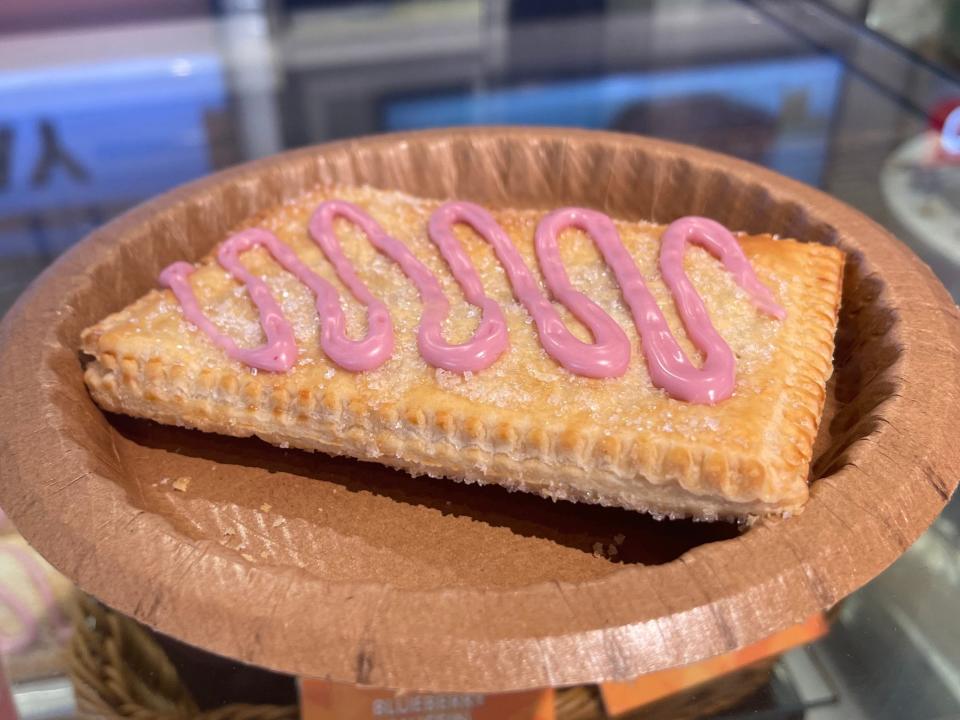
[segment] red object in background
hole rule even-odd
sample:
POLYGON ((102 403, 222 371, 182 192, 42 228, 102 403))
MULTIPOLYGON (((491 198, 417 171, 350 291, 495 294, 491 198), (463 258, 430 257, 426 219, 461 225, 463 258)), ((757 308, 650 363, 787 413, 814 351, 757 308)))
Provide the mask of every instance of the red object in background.
POLYGON ((960 164, 960 134, 957 130, 960 117, 955 114, 960 112, 960 97, 941 101, 935 105, 928 115, 928 125, 931 130, 938 132, 941 136, 940 141, 936 143, 929 159, 932 164, 946 164, 953 165, 960 164), (952 129, 948 130, 950 137, 944 137, 944 127, 952 113, 956 116, 951 121, 952 129))
POLYGON ((930 128, 937 131, 942 130, 945 120, 954 109, 960 107, 960 98, 954 98, 941 101, 934 106, 928 115, 928 123, 930 128))
POLYGON ((4 674, 2 661, 0 661, 0 720, 17 720, 18 716, 13 701, 9 685, 4 674))

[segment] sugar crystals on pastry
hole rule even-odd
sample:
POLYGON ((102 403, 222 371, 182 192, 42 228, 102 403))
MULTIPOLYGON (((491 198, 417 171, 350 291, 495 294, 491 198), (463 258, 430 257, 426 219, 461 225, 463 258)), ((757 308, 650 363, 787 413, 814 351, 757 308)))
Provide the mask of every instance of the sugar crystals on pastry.
POLYGON ((591 209, 491 210, 464 201, 440 202, 369 188, 321 188, 254 218, 196 266, 181 261, 163 271, 159 288, 83 332, 83 350, 93 358, 84 375, 94 399, 107 410, 223 434, 261 437, 268 442, 378 462, 419 474, 500 485, 549 497, 606 504, 673 516, 739 518, 796 511, 807 499, 807 473, 831 368, 844 256, 836 248, 764 236, 736 236, 712 220, 684 217, 669 226, 619 221, 591 209))

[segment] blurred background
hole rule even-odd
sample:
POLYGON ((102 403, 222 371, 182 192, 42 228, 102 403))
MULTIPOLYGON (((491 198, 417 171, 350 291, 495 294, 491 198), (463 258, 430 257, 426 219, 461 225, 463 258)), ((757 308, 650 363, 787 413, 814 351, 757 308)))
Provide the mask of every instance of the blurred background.
MULTIPOLYGON (((958 135, 960 96, 960 1, 938 0, 414 0, 363 2, 307 0, 0 0, 0 309, 6 310, 33 277, 66 248, 121 211, 170 187, 236 163, 324 140, 421 127, 474 124, 516 124, 603 128, 669 138, 739 156, 823 189, 886 225, 931 265, 955 297, 960 297, 960 164, 958 135)), ((874 718, 960 718, 960 627, 955 614, 960 573, 957 503, 901 561, 846 604, 828 638, 783 659, 764 704, 743 717, 874 718)), ((7 659, 21 716, 71 717, 74 696, 55 668, 27 672, 11 650, 7 659)), ((10 578, 37 574, 13 567, 0 575, 0 591, 21 592, 10 578)))

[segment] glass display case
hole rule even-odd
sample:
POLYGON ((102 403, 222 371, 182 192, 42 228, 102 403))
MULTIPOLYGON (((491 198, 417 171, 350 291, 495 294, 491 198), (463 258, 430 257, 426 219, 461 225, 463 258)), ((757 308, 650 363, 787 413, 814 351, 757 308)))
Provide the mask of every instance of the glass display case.
MULTIPOLYGON (((405 129, 457 125, 543 125, 608 129, 663 137, 735 155, 823 189, 886 226, 930 265, 955 298, 960 298, 960 161, 943 141, 945 120, 960 101, 960 66, 952 49, 960 45, 960 21, 952 3, 918 3, 912 15, 897 3, 717 0, 587 0, 553 3, 543 0, 417 0, 363 3, 253 0, 100 2, 78 0, 67 14, 48 1, 19 3, 0 6, 0 307, 6 310, 36 274, 86 233, 122 211, 168 188, 236 163, 324 140, 405 129)), ((765 687, 719 717, 839 719, 908 718, 927 720, 960 716, 960 624, 954 619, 960 581, 960 506, 956 502, 894 566, 842 604, 827 637, 782 656, 765 687)), ((22 719, 69 717, 76 711, 72 686, 54 664, 31 660, 39 670, 30 673, 23 643, 4 642, 15 703, 22 719)), ((0 605, 18 627, 17 593, 42 596, 43 572, 17 550, 0 570, 0 605)), ((58 627, 34 628, 49 651, 64 640, 58 627)))

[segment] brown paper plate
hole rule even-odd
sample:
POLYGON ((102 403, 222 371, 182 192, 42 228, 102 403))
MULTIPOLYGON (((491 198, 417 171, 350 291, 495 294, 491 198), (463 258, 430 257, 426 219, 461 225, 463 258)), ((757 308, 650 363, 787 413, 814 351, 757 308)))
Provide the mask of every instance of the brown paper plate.
POLYGON ((891 564, 936 517, 957 485, 960 414, 960 324, 956 307, 935 277, 909 250, 864 216, 817 191, 755 166, 697 149, 637 137, 569 130, 466 129, 392 135, 307 148, 232 169, 174 191, 121 216, 70 250, 37 280, 5 318, 0 339, 0 382, 5 416, 1 427, 0 502, 27 539, 82 589, 160 631, 212 651, 280 671, 383 686, 456 691, 502 690, 623 679, 708 657, 759 640, 837 602, 891 564), (817 448, 812 496, 805 512, 792 519, 758 525, 742 535, 729 525, 662 522, 624 511, 577 505, 431 479, 415 479, 380 467, 104 415, 87 397, 77 350, 80 330, 154 286, 159 268, 177 258, 198 258, 248 216, 321 182, 365 183, 431 197, 469 199, 491 206, 589 205, 623 218, 667 221, 689 212, 711 216, 735 229, 837 244, 849 253, 830 407, 817 448), (191 477, 185 493, 164 478, 191 477), (603 556, 624 535, 614 559, 603 556))

